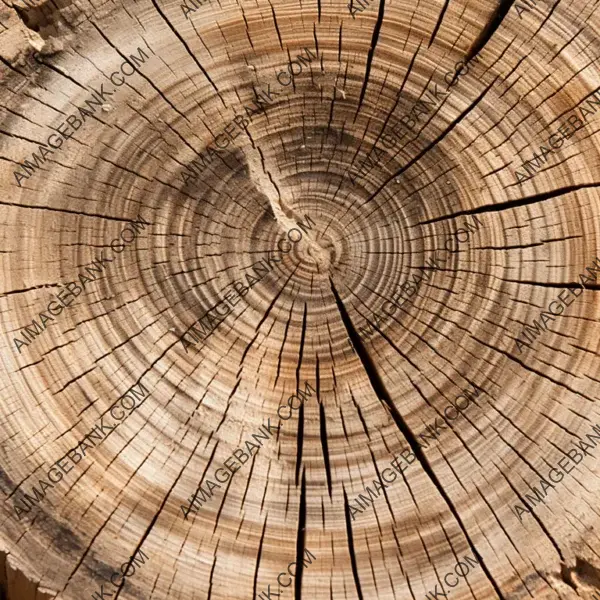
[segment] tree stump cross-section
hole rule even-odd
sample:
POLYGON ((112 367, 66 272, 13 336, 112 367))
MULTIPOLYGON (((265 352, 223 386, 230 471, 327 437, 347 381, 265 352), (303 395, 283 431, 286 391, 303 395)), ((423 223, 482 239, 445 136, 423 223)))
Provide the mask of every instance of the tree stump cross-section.
POLYGON ((600 460, 599 240, 600 20, 595 2, 559 0, 295 1, 165 0, 6 0, 0 8, 0 269, 1 364, 0 489, 4 496, 0 530, 0 599, 7 600, 143 599, 150 600, 468 600, 600 600, 600 552, 598 503, 600 460))

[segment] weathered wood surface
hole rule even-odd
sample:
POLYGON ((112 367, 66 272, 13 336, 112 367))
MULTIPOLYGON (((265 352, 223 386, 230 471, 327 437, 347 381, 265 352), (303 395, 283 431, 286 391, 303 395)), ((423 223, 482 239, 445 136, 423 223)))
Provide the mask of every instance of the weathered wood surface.
POLYGON ((579 1, 453 2, 268 2, 90 2, 5 0, 0 12, 1 332, 0 485, 5 498, 0 527, 0 594, 10 600, 102 598, 193 599, 307 598, 369 600, 441 598, 488 600, 600 598, 598 353, 599 125, 598 13, 596 3, 579 1), (190 499, 202 481, 213 496, 190 511, 190 499), (297 389, 309 392, 292 400, 295 411, 278 410, 297 389), (213 317, 181 336, 213 306, 213 317), (296 577, 279 576, 297 561, 296 577))

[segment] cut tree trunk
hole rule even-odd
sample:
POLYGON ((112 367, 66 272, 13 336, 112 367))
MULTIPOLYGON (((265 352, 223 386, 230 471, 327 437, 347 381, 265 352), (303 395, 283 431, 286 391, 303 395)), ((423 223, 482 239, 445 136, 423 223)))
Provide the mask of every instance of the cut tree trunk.
POLYGON ((0 544, 0 597, 10 600, 95 599, 226 600, 314 598, 322 600, 600 599, 599 478, 600 467, 598 258, 600 85, 597 5, 579 0, 455 1, 266 2, 131 0, 116 2, 6 0, 0 10, 1 326, 0 487, 4 494, 0 544))

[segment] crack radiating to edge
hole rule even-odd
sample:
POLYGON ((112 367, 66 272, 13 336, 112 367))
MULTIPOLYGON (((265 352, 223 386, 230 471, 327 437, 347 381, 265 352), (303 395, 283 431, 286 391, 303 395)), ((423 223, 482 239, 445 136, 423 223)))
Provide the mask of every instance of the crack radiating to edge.
POLYGON ((373 362, 360 338, 338 293, 333 282, 330 277, 330 285, 343 323, 345 327, 350 341, 358 357, 362 364, 374 392, 387 410, 408 443, 412 452, 448 507, 461 530, 468 545, 481 565, 482 569, 499 598, 504 600, 504 596, 470 537, 459 513, 430 465, 415 436, 395 406, 373 362))

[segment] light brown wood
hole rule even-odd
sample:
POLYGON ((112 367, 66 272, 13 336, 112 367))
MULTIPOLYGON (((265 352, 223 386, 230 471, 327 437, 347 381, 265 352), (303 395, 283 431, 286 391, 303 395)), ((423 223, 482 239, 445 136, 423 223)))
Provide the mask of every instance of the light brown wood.
POLYGON ((300 598, 369 600, 600 598, 598 357, 599 183, 600 74, 597 57, 600 22, 594 2, 494 1, 233 2, 226 0, 91 2, 6 0, 0 9, 1 329, 0 487, 4 495, 0 529, 0 599, 19 600, 100 598, 178 600, 300 598))

